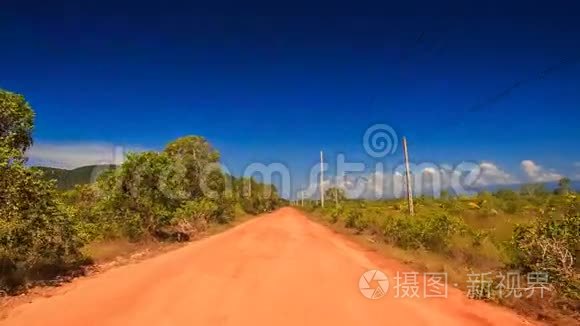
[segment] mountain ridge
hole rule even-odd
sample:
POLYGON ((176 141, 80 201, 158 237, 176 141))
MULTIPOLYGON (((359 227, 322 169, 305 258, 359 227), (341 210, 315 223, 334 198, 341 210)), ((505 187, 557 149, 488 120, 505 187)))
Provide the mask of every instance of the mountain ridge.
POLYGON ((116 168, 116 165, 107 164, 105 165, 92 165, 84 166, 73 169, 66 169, 41 166, 34 166, 35 169, 41 170, 44 174, 45 179, 50 180, 55 180, 57 188, 60 190, 68 190, 73 189, 75 185, 89 184, 94 182, 101 173, 116 168))

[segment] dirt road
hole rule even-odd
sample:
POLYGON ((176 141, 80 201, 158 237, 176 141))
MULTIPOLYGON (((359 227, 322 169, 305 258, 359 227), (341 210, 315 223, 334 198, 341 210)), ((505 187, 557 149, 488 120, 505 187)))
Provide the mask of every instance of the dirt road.
POLYGON ((397 271, 409 269, 362 248, 318 224, 312 222, 293 208, 284 208, 274 213, 259 217, 223 233, 188 245, 180 249, 142 262, 113 269, 93 277, 76 280, 65 289, 64 293, 48 298, 40 298, 14 309, 0 325, 34 326, 141 325, 361 325, 505 325, 526 324, 522 318, 509 311, 477 301, 468 300, 458 291, 450 289, 448 298, 395 298, 393 277, 397 271), (359 290, 359 277, 369 269, 379 269, 389 276, 391 285, 386 296, 376 300, 366 299, 359 290))

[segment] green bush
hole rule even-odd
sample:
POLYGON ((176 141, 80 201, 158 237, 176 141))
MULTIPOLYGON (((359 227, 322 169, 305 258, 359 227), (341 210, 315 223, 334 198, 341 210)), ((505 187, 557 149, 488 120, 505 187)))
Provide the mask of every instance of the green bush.
POLYGON ((580 300, 580 281, 576 272, 576 263, 578 248, 580 248, 580 215, 576 212, 571 212, 560 218, 547 215, 540 218, 530 225, 520 225, 515 230, 511 242, 511 251, 514 265, 526 271, 543 272, 549 273, 552 283, 563 292, 575 298, 580 300))
POLYGON ((396 215, 389 218, 384 230, 384 236, 387 241, 403 248, 417 249, 422 248, 434 250, 443 250, 448 248, 449 242, 452 236, 457 233, 465 227, 463 223, 458 219, 445 214, 436 214, 424 216, 406 216, 396 215))
POLYGON ((215 216, 214 221, 220 224, 230 223, 235 217, 236 215, 236 202, 234 199, 226 197, 221 197, 213 201, 217 204, 217 211, 215 216))
POLYGON ((515 214, 520 212, 522 208, 522 206, 520 202, 516 199, 516 200, 509 201, 502 203, 502 210, 506 213, 511 214, 515 214))
POLYGON ((360 210, 356 209, 351 209, 353 210, 349 210, 346 214, 345 221, 345 226, 348 228, 355 228, 358 222, 358 220, 362 218, 362 214, 360 210))
POLYGON ((259 206, 260 206, 257 199, 247 198, 243 198, 239 200, 242 208, 246 213, 256 215, 254 214, 259 214, 260 210, 259 206))
POLYGON ((57 200, 54 184, 43 180, 40 172, 29 169, 19 164, 12 164, 7 166, 0 167, 0 290, 8 292, 14 291, 21 287, 26 281, 45 275, 51 276, 56 274, 80 263, 84 259, 78 250, 83 244, 83 240, 78 235, 76 225, 64 205, 57 200))
POLYGON ((209 199, 203 198, 204 199, 190 201, 186 202, 174 213, 170 223, 171 223, 171 229, 170 233, 175 234, 178 240, 189 239, 190 236, 200 233, 206 230, 209 223, 217 219, 220 213, 218 205, 209 199))
POLYGON ((342 205, 338 205, 334 207, 333 207, 330 213, 331 220, 330 218, 331 223, 337 223, 337 222, 339 219, 344 213, 344 208, 342 205))
POLYGON ((282 201, 279 196, 276 188, 272 185, 267 185, 263 183, 257 182, 251 178, 235 178, 231 176, 229 177, 231 178, 236 199, 242 208, 246 213, 254 215, 272 211, 279 207, 282 203, 282 201))
POLYGON ((518 200, 519 196, 519 194, 512 190, 508 189, 501 189, 494 193, 494 195, 495 197, 500 199, 503 200, 513 201, 518 200))
POLYGON ((114 238, 120 236, 120 232, 118 227, 105 213, 100 204, 98 188, 93 185, 85 185, 76 185, 73 189, 60 193, 60 197, 65 204, 70 215, 73 220, 77 230, 78 236, 86 243, 103 240, 107 238, 114 238))
POLYGON ((344 213, 344 209, 335 214, 345 214, 345 217, 344 222, 346 227, 354 229, 360 232, 368 228, 369 226, 369 221, 368 217, 364 216, 363 211, 359 208, 354 208, 349 210, 344 213))
POLYGON ((31 133, 33 125, 34 112, 23 96, 0 89, 0 292, 13 292, 24 287, 27 281, 45 277, 50 277, 76 266, 84 260, 78 249, 83 245, 82 239, 78 236, 76 224, 66 207, 57 197, 54 183, 44 179, 41 171, 25 167, 24 153, 32 143, 31 133))

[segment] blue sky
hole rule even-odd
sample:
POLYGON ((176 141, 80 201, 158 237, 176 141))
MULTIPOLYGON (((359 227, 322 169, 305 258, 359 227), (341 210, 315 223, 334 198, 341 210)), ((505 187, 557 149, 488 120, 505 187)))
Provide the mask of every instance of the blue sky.
MULTIPOLYGON (((409 139, 412 161, 454 164, 463 161, 487 162, 519 182, 540 180, 521 161, 531 160, 543 175, 580 177, 580 125, 580 39, 579 6, 572 1, 465 4, 461 2, 410 2, 403 5, 296 2, 290 4, 219 2, 209 3, 100 1, 94 4, 66 1, 34 4, 24 1, 3 4, 0 16, 2 36, 0 87, 24 94, 37 112, 35 138, 36 159, 72 166, 93 160, 114 145, 134 149, 158 149, 179 136, 194 134, 205 136, 220 150, 225 164, 237 175, 251 162, 283 162, 290 167, 294 184, 305 183, 309 168, 318 160, 318 151, 323 148, 329 157, 343 152, 349 161, 375 162, 363 152, 362 137, 367 127, 384 122, 409 139), (506 95, 487 103, 503 91, 506 95), (558 66, 563 59, 571 61, 558 66)), ((402 159, 400 151, 384 159, 387 164, 397 165, 402 159)))

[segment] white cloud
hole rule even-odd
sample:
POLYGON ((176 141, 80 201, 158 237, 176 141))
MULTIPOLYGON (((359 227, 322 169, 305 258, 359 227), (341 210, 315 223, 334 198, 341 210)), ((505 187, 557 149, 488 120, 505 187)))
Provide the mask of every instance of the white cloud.
MULTIPOLYGON (((402 196, 403 184, 403 176, 400 172, 388 173, 380 171, 376 171, 371 173, 364 173, 348 174, 343 177, 325 176, 324 184, 324 188, 337 187, 344 189, 348 198, 364 198, 373 199, 399 197, 402 196)), ((312 178, 309 186, 305 191, 305 198, 319 199, 319 180, 316 178, 312 178)), ((297 194, 298 198, 300 197, 300 189, 297 194)))
POLYGON ((105 143, 36 143, 27 151, 26 155, 32 165, 36 165, 61 168, 71 169, 83 166, 102 164, 122 164, 126 153, 143 151, 144 149, 137 147, 126 148, 105 143))
POLYGON ((574 162, 573 165, 578 168, 580 168, 580 161, 578 162, 574 162))
POLYGON ((523 160, 521 163, 521 168, 526 174, 529 180, 533 182, 545 182, 556 181, 562 178, 562 175, 552 170, 547 170, 530 160, 523 160))
MULTIPOLYGON (((414 194, 419 195, 423 194, 438 196, 443 189, 458 194, 464 194, 472 192, 474 188, 496 185, 509 185, 522 183, 520 179, 499 167, 493 163, 484 161, 479 163, 464 162, 454 167, 447 164, 436 165, 432 164, 419 164, 412 166, 411 181, 414 194)), ((405 169, 402 165, 390 171, 378 171, 347 176, 342 179, 330 176, 326 176, 325 187, 336 186, 345 189, 348 197, 353 198, 366 198, 370 199, 389 198, 403 198, 406 192, 405 169)), ((311 190, 312 198, 317 198, 318 179, 312 179, 311 190)))
MULTIPOLYGON (((525 182, 540 182, 557 181, 563 176, 552 169, 546 169, 529 160, 525 160, 520 163, 528 178, 521 178, 488 161, 478 163, 464 162, 454 167, 448 164, 437 165, 424 163, 411 166, 411 179, 413 191, 416 195, 424 194, 437 196, 443 189, 459 194, 471 193, 475 189, 483 187, 499 185, 513 185, 525 182)), ((325 187, 336 186, 345 189, 348 197, 353 198, 367 198, 372 199, 400 197, 405 196, 405 169, 402 165, 390 171, 379 171, 346 176, 341 179, 326 175, 325 187)), ((310 188, 315 190, 310 193, 317 199, 318 178, 314 178, 310 188)), ((576 173, 571 179, 580 180, 580 173, 576 173)), ((573 164, 580 166, 579 161, 573 164)))
POLYGON ((480 173, 478 178, 476 184, 480 186, 499 185, 515 184, 520 182, 518 179, 507 172, 503 170, 496 165, 490 162, 481 162, 479 165, 480 173))
POLYGON ((431 167, 428 167, 423 170, 423 173, 432 174, 436 174, 437 172, 435 168, 431 167))

